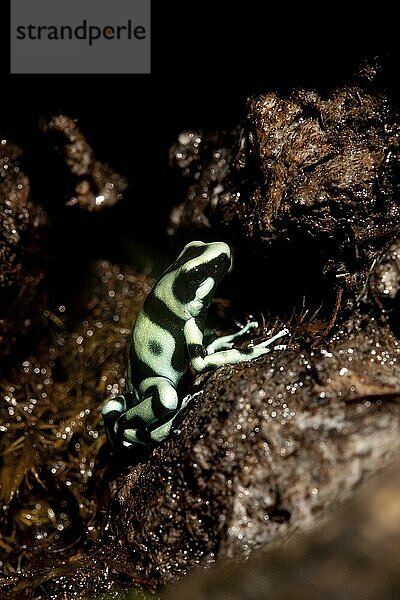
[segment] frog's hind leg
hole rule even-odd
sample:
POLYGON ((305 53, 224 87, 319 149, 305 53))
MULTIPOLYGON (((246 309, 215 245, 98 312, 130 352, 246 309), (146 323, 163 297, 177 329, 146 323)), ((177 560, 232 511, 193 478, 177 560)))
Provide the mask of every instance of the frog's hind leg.
POLYGON ((114 444, 116 437, 116 422, 127 409, 127 400, 124 395, 120 395, 108 400, 104 405, 101 413, 103 418, 106 434, 108 439, 111 444, 114 444))
POLYGON ((176 389, 168 379, 160 377, 149 378, 143 382, 140 388, 140 392, 143 398, 139 403, 128 410, 119 417, 116 426, 118 431, 118 435, 122 437, 122 445, 128 447, 138 444, 147 444, 153 441, 160 441, 166 437, 170 431, 165 420, 171 415, 171 424, 178 411, 181 410, 176 389), (152 431, 156 429, 160 429, 159 438, 153 438, 152 431), (161 421, 162 425, 158 426, 161 421))
POLYGON ((183 398, 178 408, 173 415, 169 420, 154 428, 149 431, 150 438, 152 442, 158 443, 162 441, 169 436, 174 425, 176 419, 189 403, 192 400, 196 397, 202 394, 202 390, 192 395, 189 394, 183 398))

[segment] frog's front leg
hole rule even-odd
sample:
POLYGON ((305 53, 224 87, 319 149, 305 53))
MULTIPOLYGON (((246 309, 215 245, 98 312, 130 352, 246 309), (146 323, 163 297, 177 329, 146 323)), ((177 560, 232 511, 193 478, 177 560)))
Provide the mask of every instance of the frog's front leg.
POLYGON ((118 419, 116 425, 116 437, 121 438, 123 446, 128 447, 139 444, 147 444, 153 441, 160 441, 168 435, 172 426, 172 421, 181 408, 179 402, 175 387, 169 379, 162 377, 152 377, 144 380, 139 388, 139 393, 142 400, 137 404, 122 414, 118 419), (158 425, 161 421, 162 425, 158 425), (171 426, 168 428, 170 422, 171 426))
POLYGON ((269 339, 257 345, 243 349, 232 348, 215 352, 209 355, 203 345, 203 335, 194 318, 185 322, 184 333, 187 344, 192 366, 198 372, 214 369, 227 364, 235 364, 246 361, 252 360, 270 352, 274 349, 279 350, 285 349, 285 345, 271 346, 274 342, 289 333, 288 329, 284 329, 269 339))

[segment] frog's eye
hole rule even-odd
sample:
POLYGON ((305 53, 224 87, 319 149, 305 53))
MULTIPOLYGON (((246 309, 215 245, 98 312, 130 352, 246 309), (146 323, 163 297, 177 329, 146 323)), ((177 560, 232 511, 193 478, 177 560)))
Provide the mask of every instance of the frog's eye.
POLYGON ((207 276, 204 269, 201 265, 197 265, 188 270, 184 269, 180 269, 173 286, 173 290, 175 295, 180 302, 186 303, 191 301, 196 297, 196 293, 201 284, 206 280, 207 276))
POLYGON ((206 279, 207 275, 206 275, 204 267, 201 265, 196 265, 186 272, 187 274, 188 281, 189 281, 192 287, 199 285, 206 279))

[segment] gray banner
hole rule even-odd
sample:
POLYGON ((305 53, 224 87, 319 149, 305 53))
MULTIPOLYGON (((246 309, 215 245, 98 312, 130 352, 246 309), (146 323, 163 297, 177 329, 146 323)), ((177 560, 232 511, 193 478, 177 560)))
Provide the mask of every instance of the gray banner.
POLYGON ((135 73, 150 73, 150 54, 151 50, 150 27, 151 0, 11 0, 11 62, 10 67, 11 73, 61 73, 82 74, 135 73))

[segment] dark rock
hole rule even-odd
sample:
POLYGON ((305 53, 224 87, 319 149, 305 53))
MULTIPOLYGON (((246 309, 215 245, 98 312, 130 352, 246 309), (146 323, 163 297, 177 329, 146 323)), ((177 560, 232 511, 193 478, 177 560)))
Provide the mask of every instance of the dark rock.
POLYGON ((170 218, 169 235, 181 228, 192 230, 198 228, 211 228, 210 223, 217 199, 223 188, 221 184, 226 177, 231 153, 228 148, 235 138, 234 134, 229 135, 220 133, 209 134, 193 131, 181 132, 177 143, 170 149, 170 165, 180 169, 183 176, 193 181, 188 190, 185 202, 173 210, 170 218))
POLYGON ((237 241, 242 255, 241 276, 252 265, 249 285, 257 273, 264 272, 266 280, 275 282, 267 300, 270 311, 283 306, 288 313, 306 297, 308 304, 318 308, 324 298, 328 298, 328 306, 339 287, 344 293, 347 308, 353 308, 379 251, 383 249, 397 236, 400 208, 398 191, 399 169, 399 125, 386 96, 372 90, 371 83, 363 86, 350 86, 339 89, 324 97, 315 92, 298 89, 286 98, 273 92, 250 98, 243 126, 235 141, 226 141, 227 165, 212 195, 204 195, 204 184, 211 185, 209 170, 214 161, 205 147, 198 162, 201 175, 197 172, 184 203, 173 212, 174 232, 181 226, 194 228, 211 223, 221 235, 237 241))
POLYGON ((379 259, 374 267, 371 271, 369 282, 369 286, 370 292, 376 300, 380 302, 382 306, 395 300, 398 294, 400 287, 400 241, 395 241, 379 259))
POLYGON ((62 186, 62 195, 70 187, 67 204, 77 204, 85 210, 97 210, 114 205, 122 196, 122 192, 127 186, 125 179, 94 158, 94 153, 73 119, 62 115, 42 124, 48 145, 53 145, 55 132, 61 137, 57 141, 64 151, 61 170, 67 171, 69 178, 55 177, 50 166, 45 173, 38 168, 33 170, 28 178, 20 165, 25 163, 29 167, 33 156, 38 162, 38 167, 43 168, 42 163, 54 159, 54 147, 46 156, 36 138, 24 151, 9 140, 0 138, 0 211, 1 215, 0 236, 0 356, 8 356, 15 348, 17 339, 25 343, 35 326, 40 325, 41 312, 46 308, 49 282, 45 281, 57 240, 52 239, 48 208, 52 204, 52 217, 56 213, 60 214, 60 207, 57 203, 58 186, 62 186), (42 194, 52 201, 44 209, 42 194), (33 196, 31 189, 37 190, 33 196))
POLYGON ((34 307, 40 300, 43 290, 41 286, 45 273, 43 250, 39 241, 47 223, 46 215, 41 206, 31 201, 29 180, 20 167, 21 149, 6 139, 0 139, 0 146, 0 342, 0 356, 7 356, 14 347, 18 337, 24 339, 39 316, 34 307))
POLYGON ((201 383, 202 393, 193 402, 183 420, 178 433, 154 451, 148 462, 133 469, 118 493, 113 522, 115 539, 128 549, 138 572, 161 583, 175 579, 197 564, 206 564, 217 558, 244 557, 260 546, 286 538, 291 532, 310 528, 335 504, 347 497, 366 476, 378 470, 398 453, 400 446, 400 379, 398 343, 389 330, 366 317, 359 317, 349 322, 318 351, 289 351, 273 354, 254 363, 222 368, 201 383))
POLYGON ((398 597, 400 592, 400 571, 399 556, 400 534, 400 465, 398 461, 360 489, 351 501, 331 514, 327 523, 310 534, 297 536, 289 543, 280 548, 257 554, 244 563, 220 566, 211 572, 200 570, 179 586, 171 587, 163 597, 167 600, 184 600, 189 597, 194 600, 288 600, 298 597, 314 600, 325 598, 335 599, 350 598, 357 600, 372 600, 398 597))
POLYGON ((70 197, 65 201, 68 206, 78 205, 82 210, 96 211, 111 207, 122 198, 122 193, 127 187, 126 179, 112 170, 109 166, 97 160, 94 155, 94 151, 80 130, 75 120, 65 115, 56 115, 48 121, 42 121, 42 129, 47 135, 62 156, 69 173, 71 180, 68 187, 72 188, 70 192, 70 197))

